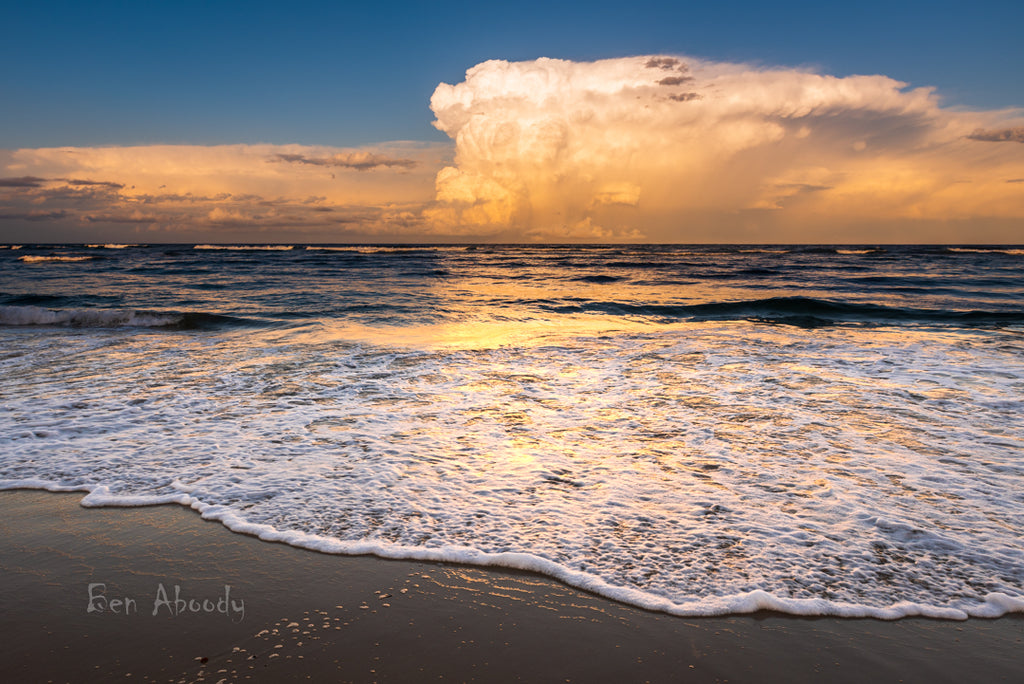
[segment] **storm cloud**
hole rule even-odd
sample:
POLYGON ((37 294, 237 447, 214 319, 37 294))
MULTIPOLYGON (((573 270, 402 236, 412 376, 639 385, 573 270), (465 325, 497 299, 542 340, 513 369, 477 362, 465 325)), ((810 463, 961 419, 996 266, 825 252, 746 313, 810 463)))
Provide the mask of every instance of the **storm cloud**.
POLYGON ((545 59, 524 62, 488 61, 469 69, 462 83, 438 85, 431 100, 436 126, 455 142, 455 163, 437 173, 437 204, 431 218, 463 226, 465 232, 510 229, 512 234, 548 240, 761 241, 924 241, 944 239, 949 221, 989 221, 1000 238, 1019 240, 1024 198, 1004 180, 1024 174, 1024 158, 1015 151, 982 144, 979 140, 1018 140, 1021 118, 1016 112, 970 112, 944 109, 932 88, 916 88, 882 75, 837 77, 800 69, 770 68, 659 55, 585 62, 545 59))

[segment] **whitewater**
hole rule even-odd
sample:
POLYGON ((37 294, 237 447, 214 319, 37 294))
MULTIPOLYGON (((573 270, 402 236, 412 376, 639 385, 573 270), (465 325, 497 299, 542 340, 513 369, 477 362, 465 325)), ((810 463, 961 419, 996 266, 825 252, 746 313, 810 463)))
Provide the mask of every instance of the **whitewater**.
POLYGON ((769 609, 795 614, 892 619, 915 614, 955 620, 1024 611, 1024 259, 1020 246, 615 246, 109 245, 26 245, 0 253, 0 487, 86 492, 84 506, 186 505, 238 532, 323 552, 491 565, 532 570, 616 600, 677 615, 719 615, 769 609))

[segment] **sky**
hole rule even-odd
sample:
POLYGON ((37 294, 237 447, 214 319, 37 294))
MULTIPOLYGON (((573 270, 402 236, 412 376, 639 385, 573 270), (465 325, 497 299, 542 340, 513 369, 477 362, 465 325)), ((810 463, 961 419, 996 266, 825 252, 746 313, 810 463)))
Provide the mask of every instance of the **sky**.
POLYGON ((0 242, 615 242, 1022 243, 1024 235, 1024 3, 1010 1, 813 3, 807 2, 407 3, 4 3, 0 13, 0 242))

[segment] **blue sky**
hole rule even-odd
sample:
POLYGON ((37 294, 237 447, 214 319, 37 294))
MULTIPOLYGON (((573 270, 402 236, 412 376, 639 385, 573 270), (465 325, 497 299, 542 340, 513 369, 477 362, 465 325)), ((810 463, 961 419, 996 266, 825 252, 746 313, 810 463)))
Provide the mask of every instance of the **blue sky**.
POLYGON ((469 67, 488 59, 531 60, 540 57, 586 60, 648 54, 680 54, 712 60, 810 68, 833 75, 883 74, 916 86, 936 86, 944 104, 986 109, 1024 105, 1024 2, 1006 0, 993 2, 626 2, 269 3, 253 2, 6 2, 0 10, 0 94, 0 148, 145 144, 294 143, 351 146, 390 140, 446 140, 431 124, 430 96, 439 82, 458 83, 469 67))

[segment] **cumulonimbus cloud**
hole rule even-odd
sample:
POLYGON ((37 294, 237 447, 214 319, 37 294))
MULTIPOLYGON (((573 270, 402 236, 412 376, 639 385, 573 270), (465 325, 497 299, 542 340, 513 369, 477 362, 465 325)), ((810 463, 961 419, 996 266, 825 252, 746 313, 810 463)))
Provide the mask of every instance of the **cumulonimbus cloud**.
POLYGON ((1020 112, 968 112, 945 109, 931 88, 913 88, 885 76, 834 77, 804 70, 763 68, 662 55, 583 62, 547 59, 524 62, 488 61, 471 68, 459 85, 439 84, 431 100, 437 126, 456 142, 454 164, 439 171, 434 219, 486 231, 501 227, 547 239, 590 239, 847 241, 859 238, 844 231, 860 225, 862 240, 943 240, 950 221, 986 221, 998 237, 1023 239, 1024 200, 1018 187, 1005 182, 1024 174, 1024 159, 1017 146, 990 146, 981 141, 1018 140, 1020 112))

